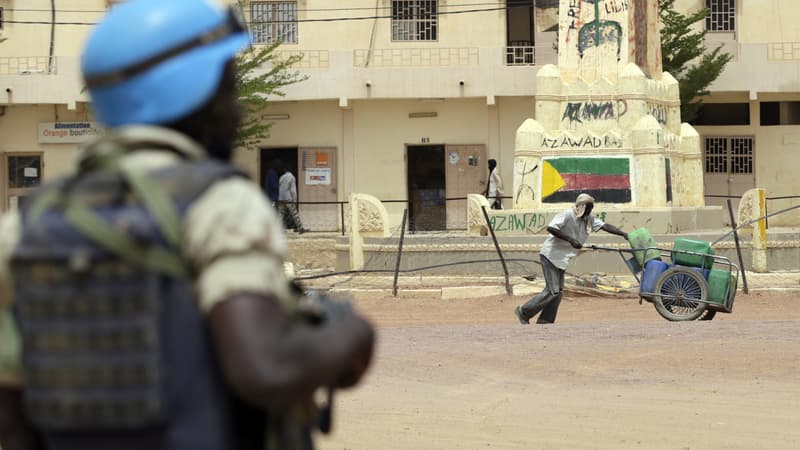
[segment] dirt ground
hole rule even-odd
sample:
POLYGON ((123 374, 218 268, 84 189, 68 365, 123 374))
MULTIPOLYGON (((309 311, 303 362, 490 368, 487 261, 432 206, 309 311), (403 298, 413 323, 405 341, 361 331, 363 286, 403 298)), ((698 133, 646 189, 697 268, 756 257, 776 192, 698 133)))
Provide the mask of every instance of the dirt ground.
POLYGON ((357 304, 379 327, 379 342, 373 367, 360 387, 337 395, 334 433, 320 438, 320 449, 800 449, 800 293, 763 292, 737 296, 733 314, 720 314, 711 322, 670 323, 659 317, 651 304, 638 305, 638 298, 564 298, 556 325, 520 326, 511 310, 526 298, 500 297, 472 300, 389 298, 358 300, 357 304))

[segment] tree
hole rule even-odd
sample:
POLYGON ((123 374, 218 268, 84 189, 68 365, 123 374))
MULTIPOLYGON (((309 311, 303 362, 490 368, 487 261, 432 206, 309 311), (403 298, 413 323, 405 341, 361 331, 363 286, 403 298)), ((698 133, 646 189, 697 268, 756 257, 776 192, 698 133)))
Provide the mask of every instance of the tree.
POLYGON ((674 10, 674 0, 659 0, 659 13, 662 25, 661 33, 663 70, 675 77, 679 83, 682 121, 691 122, 696 118, 702 106, 701 97, 709 93, 707 89, 720 75, 732 56, 722 51, 722 45, 709 52, 705 46, 706 30, 698 31, 693 25, 709 16, 708 8, 686 15, 674 10))
MULTIPOLYGON (((285 96, 282 88, 309 78, 291 70, 291 66, 303 59, 303 54, 296 54, 284 59, 275 54, 275 50, 282 42, 278 41, 272 44, 261 47, 252 47, 236 57, 237 71, 237 79, 239 91, 239 102, 242 108, 244 118, 238 131, 235 143, 236 147, 249 147, 268 137, 272 123, 264 120, 263 115, 270 102, 270 96, 285 96), (262 68, 267 70, 259 73, 262 68)), ((239 0, 239 8, 244 8, 245 4, 244 0, 239 0)))

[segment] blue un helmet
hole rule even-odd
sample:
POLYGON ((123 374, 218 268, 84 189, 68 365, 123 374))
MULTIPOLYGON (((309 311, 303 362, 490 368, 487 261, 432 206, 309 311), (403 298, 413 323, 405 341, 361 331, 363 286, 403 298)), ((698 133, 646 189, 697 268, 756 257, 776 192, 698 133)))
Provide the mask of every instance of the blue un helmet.
POLYGON ((180 118, 194 111, 212 97, 220 82, 226 63, 240 51, 250 45, 249 35, 237 12, 232 8, 226 10, 213 0, 132 0, 112 9, 91 33, 83 55, 82 71, 98 120, 106 126, 117 126, 131 124, 164 124, 180 118))

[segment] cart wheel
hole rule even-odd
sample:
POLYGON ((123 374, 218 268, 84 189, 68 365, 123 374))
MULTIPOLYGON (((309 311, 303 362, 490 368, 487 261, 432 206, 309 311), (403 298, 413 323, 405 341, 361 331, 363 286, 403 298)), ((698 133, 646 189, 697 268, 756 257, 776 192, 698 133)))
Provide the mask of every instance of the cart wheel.
POLYGON ((710 309, 706 309, 701 315, 698 319, 699 320, 704 321, 708 321, 713 320, 717 311, 715 310, 710 309))
POLYGON ((698 319, 707 308, 707 304, 703 302, 707 296, 707 283, 700 274, 692 270, 681 267, 674 267, 663 273, 655 285, 655 293, 660 294, 655 297, 655 308, 660 315, 669 321, 686 321, 698 319))

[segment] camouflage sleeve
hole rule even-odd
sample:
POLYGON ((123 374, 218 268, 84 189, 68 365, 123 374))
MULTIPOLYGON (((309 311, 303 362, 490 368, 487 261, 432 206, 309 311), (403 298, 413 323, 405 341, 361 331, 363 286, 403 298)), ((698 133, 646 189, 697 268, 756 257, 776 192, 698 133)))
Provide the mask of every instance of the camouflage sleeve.
POLYGON ((273 295, 286 305, 291 296, 283 265, 287 244, 279 217, 257 185, 245 179, 233 178, 214 183, 189 209, 184 220, 184 250, 198 275, 196 283, 201 309, 207 313, 218 303, 237 293, 260 293, 273 295))
POLYGON ((20 341, 18 331, 11 315, 12 289, 9 267, 9 260, 12 252, 19 238, 20 228, 19 215, 12 211, 0 217, 0 385, 17 385, 21 383, 20 341))

